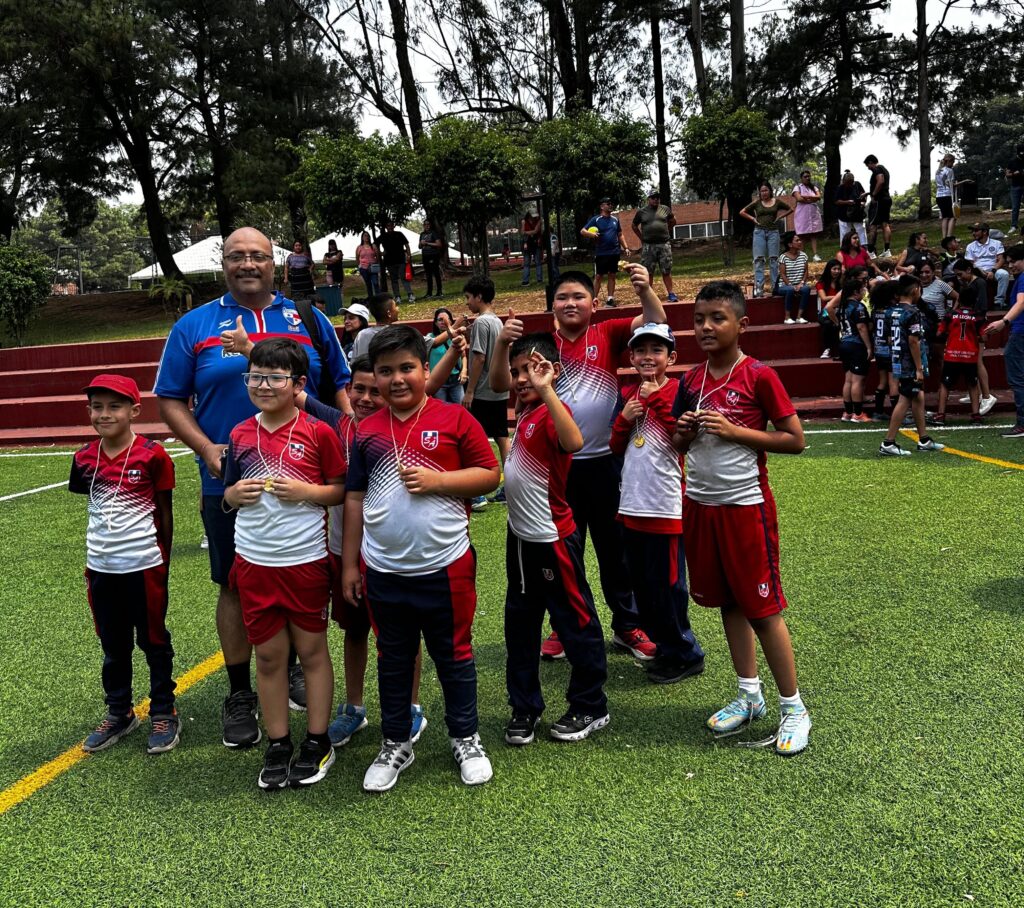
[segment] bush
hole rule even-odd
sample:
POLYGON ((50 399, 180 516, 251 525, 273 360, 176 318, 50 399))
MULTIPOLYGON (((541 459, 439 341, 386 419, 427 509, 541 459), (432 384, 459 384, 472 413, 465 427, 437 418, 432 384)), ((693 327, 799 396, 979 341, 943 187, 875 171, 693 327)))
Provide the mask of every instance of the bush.
POLYGON ((30 320, 45 303, 50 292, 51 280, 51 267, 45 258, 32 250, 8 245, 0 245, 0 315, 10 335, 14 337, 17 345, 21 346, 30 320))

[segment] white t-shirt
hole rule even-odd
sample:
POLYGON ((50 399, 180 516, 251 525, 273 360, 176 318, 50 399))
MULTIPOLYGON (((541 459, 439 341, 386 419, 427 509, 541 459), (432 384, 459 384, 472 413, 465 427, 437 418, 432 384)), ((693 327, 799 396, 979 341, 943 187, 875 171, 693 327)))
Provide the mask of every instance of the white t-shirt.
POLYGON ((936 198, 949 197, 953 196, 953 185, 955 178, 953 168, 942 166, 937 170, 935 175, 936 185, 936 198))
POLYGON ((994 270, 997 255, 1004 252, 1004 248, 1001 242, 990 237, 983 243, 975 240, 967 246, 965 257, 982 271, 990 271, 994 270))

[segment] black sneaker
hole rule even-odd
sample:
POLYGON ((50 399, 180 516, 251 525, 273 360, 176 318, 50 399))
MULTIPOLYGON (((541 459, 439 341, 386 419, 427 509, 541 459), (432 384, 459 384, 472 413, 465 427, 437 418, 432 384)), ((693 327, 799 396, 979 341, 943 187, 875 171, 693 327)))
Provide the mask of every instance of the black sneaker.
POLYGON ((335 760, 334 749, 328 740, 325 744, 321 744, 307 737, 300 746, 298 754, 292 764, 288 777, 288 784, 294 787, 314 784, 323 779, 335 760))
POLYGON ((306 687, 303 670, 300 664, 297 663, 289 667, 288 673, 289 687, 289 706, 292 711, 304 712, 307 708, 307 700, 306 687))
POLYGON ((293 753, 293 747, 290 740, 284 743, 280 742, 271 743, 266 750, 263 767, 258 778, 258 786, 264 790, 273 790, 285 788, 289 780, 289 767, 293 753))
POLYGON ((136 729, 140 723, 133 709, 128 714, 120 716, 111 714, 107 714, 100 724, 87 738, 81 747, 85 752, 90 753, 101 751, 116 744, 119 740, 136 729))
POLYGON ((684 662, 674 658, 659 655, 646 666, 648 681, 659 684, 668 684, 675 683, 689 677, 701 674, 704 669, 704 658, 700 657, 689 662, 684 662))
POLYGON ((535 730, 539 722, 539 717, 526 713, 514 713, 505 728, 505 743, 516 746, 524 746, 533 742, 535 738, 535 730))
POLYGON ((550 734, 553 739, 560 741, 572 742, 584 740, 593 732, 607 725, 611 717, 606 713, 600 717, 587 714, 569 712, 550 727, 550 734))
POLYGON ((233 748, 248 747, 260 742, 262 734, 257 720, 258 714, 258 697, 253 691, 237 691, 225 699, 222 707, 223 743, 226 747, 233 748))

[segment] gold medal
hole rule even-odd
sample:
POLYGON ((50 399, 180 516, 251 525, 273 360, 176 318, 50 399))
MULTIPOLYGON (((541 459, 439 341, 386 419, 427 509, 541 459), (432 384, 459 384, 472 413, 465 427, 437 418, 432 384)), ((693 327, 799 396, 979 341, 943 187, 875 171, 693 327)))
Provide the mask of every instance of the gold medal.
POLYGON ((633 443, 635 447, 639 448, 643 447, 645 443, 645 438, 641 435, 637 435, 634 439, 633 443))
POLYGON ((271 492, 274 488, 274 481, 272 477, 269 477, 265 479, 263 487, 264 491, 271 492))

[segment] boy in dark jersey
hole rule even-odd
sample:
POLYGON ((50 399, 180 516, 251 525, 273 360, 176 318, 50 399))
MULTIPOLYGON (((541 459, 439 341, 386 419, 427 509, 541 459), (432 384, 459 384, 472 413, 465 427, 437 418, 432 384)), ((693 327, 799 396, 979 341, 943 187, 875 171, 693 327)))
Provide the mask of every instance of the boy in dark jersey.
POLYGON ((873 286, 870 294, 871 306, 871 322, 873 326, 873 346, 878 375, 878 385, 875 392, 873 419, 880 420, 884 417, 885 401, 887 394, 893 407, 898 399, 898 388, 892 372, 892 362, 889 344, 890 326, 893 314, 896 310, 896 298, 899 287, 896 281, 886 281, 873 286))
POLYGON ((88 495, 87 558, 85 575, 89 602, 104 655, 102 678, 108 714, 82 746, 88 752, 100 751, 115 744, 140 724, 132 702, 132 656, 134 636, 145 655, 150 671, 150 713, 152 725, 146 752, 153 754, 170 750, 178 744, 180 724, 175 708, 171 639, 165 625, 168 600, 168 569, 173 527, 171 496, 174 485, 174 466, 159 443, 135 435, 130 424, 140 414, 141 400, 136 381, 123 375, 101 374, 87 386, 89 418, 99 438, 80 449, 73 458, 68 491, 88 495))
POLYGON ((895 440, 908 409, 912 410, 919 438, 917 445, 918 451, 941 451, 945 447, 931 439, 926 430, 923 385, 928 373, 928 357, 922 317, 917 305, 920 295, 921 287, 919 279, 912 275, 902 275, 898 281, 898 307, 891 320, 890 345, 894 376, 898 382, 900 396, 891 414, 888 432, 878 451, 884 456, 910 456, 911 452, 900 447, 895 440))
POLYGON ((487 783, 494 773, 478 734, 476 670, 470 637, 476 605, 476 558, 468 536, 469 512, 466 500, 495 490, 501 473, 482 429, 465 408, 427 397, 428 352, 422 336, 409 326, 395 325, 375 336, 368 350, 377 385, 387 406, 361 421, 351 449, 343 530, 343 589, 346 600, 358 608, 364 596, 377 637, 379 689, 383 740, 380 752, 363 777, 366 791, 387 791, 396 784, 399 773, 413 762, 411 704, 413 670, 421 635, 436 668, 444 696, 450 743, 464 785, 487 783))
POLYGON ((544 612, 548 613, 572 668, 567 692, 568 710, 550 729, 552 739, 578 742, 609 723, 607 701, 603 688, 608 673, 603 635, 584 567, 582 542, 564 494, 573 453, 583 447, 583 437, 568 408, 558 397, 554 388, 560 369, 557 349, 550 334, 532 334, 515 341, 510 350, 510 374, 521 406, 505 471, 508 523, 506 554, 507 591, 505 603, 506 679, 512 715, 505 732, 506 743, 522 746, 532 742, 544 704, 539 675, 539 648, 544 612))
POLYGON ((840 354, 845 374, 843 390, 844 413, 841 420, 856 422, 871 422, 870 417, 863 413, 863 387, 872 355, 871 340, 868 325, 869 318, 867 309, 861 299, 864 289, 864 281, 858 276, 844 280, 841 301, 836 312, 840 338, 840 354))
POLYGON ((985 322, 971 307, 959 307, 945 314, 938 328, 937 336, 940 341, 944 340, 943 367, 937 412, 932 420, 939 425, 944 424, 949 392, 955 388, 961 377, 964 381, 970 398, 971 421, 975 423, 981 422, 977 359, 981 344, 981 335, 985 322))

